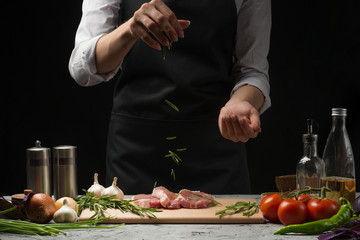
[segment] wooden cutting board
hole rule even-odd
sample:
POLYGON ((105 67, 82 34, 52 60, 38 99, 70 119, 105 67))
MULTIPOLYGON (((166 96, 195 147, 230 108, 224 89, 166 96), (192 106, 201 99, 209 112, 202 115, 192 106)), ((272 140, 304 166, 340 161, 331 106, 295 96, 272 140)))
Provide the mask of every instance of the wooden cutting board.
MULTIPOLYGON (((243 213, 220 217, 214 214, 218 211, 225 209, 225 206, 234 204, 239 201, 256 202, 256 199, 215 199, 222 204, 213 207, 201 209, 187 209, 183 208, 179 209, 162 209, 162 212, 155 212, 156 218, 141 217, 134 214, 130 212, 123 213, 119 210, 115 209, 110 209, 106 210, 105 215, 108 216, 113 216, 104 223, 264 223, 264 219, 261 211, 249 217, 241 215, 243 213)), ((84 209, 79 217, 79 221, 84 221, 91 217, 95 213, 88 209, 84 209)))

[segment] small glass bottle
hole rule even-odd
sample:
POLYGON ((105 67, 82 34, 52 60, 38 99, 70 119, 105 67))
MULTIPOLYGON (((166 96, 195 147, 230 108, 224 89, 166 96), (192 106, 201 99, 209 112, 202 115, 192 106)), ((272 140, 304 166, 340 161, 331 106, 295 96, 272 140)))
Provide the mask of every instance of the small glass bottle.
POLYGON ((325 163, 325 170, 326 176, 321 179, 321 184, 330 188, 332 191, 327 193, 327 197, 332 198, 338 202, 340 197, 344 197, 352 203, 355 199, 355 192, 356 188, 355 175, 355 167, 352 149, 351 145, 345 125, 347 113, 347 109, 341 108, 332 108, 332 127, 325 146, 323 156, 325 163))
POLYGON ((318 135, 314 134, 312 129, 313 123, 313 119, 307 119, 307 124, 308 132, 307 134, 303 134, 304 152, 303 156, 297 165, 296 172, 296 188, 299 190, 303 189, 306 185, 314 188, 320 187, 320 179, 325 176, 325 166, 324 162, 317 154, 317 143, 318 135))

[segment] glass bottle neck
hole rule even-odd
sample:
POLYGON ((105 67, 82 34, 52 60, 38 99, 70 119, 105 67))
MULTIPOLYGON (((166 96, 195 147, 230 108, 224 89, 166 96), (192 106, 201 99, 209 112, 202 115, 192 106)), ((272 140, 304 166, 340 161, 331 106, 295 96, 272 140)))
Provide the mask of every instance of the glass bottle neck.
POLYGON ((335 128, 338 129, 345 129, 346 117, 347 116, 333 116, 332 119, 333 119, 332 128, 335 129, 335 128))
POLYGON ((316 156, 317 156, 317 142, 315 141, 313 142, 304 142, 304 156, 311 158, 311 157, 316 156))

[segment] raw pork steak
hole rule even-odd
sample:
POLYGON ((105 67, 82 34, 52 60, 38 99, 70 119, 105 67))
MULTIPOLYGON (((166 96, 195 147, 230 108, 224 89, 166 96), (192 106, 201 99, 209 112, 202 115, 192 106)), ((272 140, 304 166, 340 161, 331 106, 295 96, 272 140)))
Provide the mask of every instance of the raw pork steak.
POLYGON ((176 209, 181 208, 181 206, 180 202, 176 201, 177 194, 174 193, 170 191, 164 187, 160 186, 153 189, 152 196, 156 197, 156 198, 160 199, 160 203, 164 208, 171 209, 176 209))
POLYGON ((209 200, 215 198, 211 195, 203 192, 197 191, 191 191, 186 189, 182 189, 179 193, 175 200, 176 201, 180 202, 181 206, 184 208, 196 209, 201 208, 205 208, 210 207, 213 203, 214 205, 214 201, 209 200))
POLYGON ((162 207, 160 203, 160 199, 159 199, 155 197, 150 194, 139 194, 134 196, 130 199, 135 200, 133 203, 141 207, 152 208, 160 208, 162 207))

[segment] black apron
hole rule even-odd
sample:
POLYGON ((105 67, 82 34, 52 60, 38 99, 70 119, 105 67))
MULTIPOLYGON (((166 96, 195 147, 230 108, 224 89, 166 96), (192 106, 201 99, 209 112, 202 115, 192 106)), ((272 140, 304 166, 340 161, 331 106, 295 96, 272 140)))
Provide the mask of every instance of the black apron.
MULTIPOLYGON (((250 193, 250 185, 244 143, 234 143, 222 137, 218 127, 218 116, 220 110, 229 99, 229 95, 234 85, 231 76, 232 63, 234 50, 237 19, 235 0, 164 0, 179 19, 191 20, 191 25, 185 32, 185 38, 174 43, 163 60, 163 53, 150 48, 139 39, 123 61, 122 72, 115 88, 113 107, 109 128, 106 169, 107 173, 107 186, 111 183, 114 176, 118 177, 118 184, 126 194, 148 193, 152 191, 155 182, 174 191, 184 188, 216 194, 250 193), (177 164, 172 158, 167 156, 170 151, 176 153, 183 160, 177 164), (170 106, 167 101, 177 105, 179 112, 170 106)), ((121 17, 123 22, 133 16, 134 12, 146 1, 142 0, 122 0, 121 17)))

